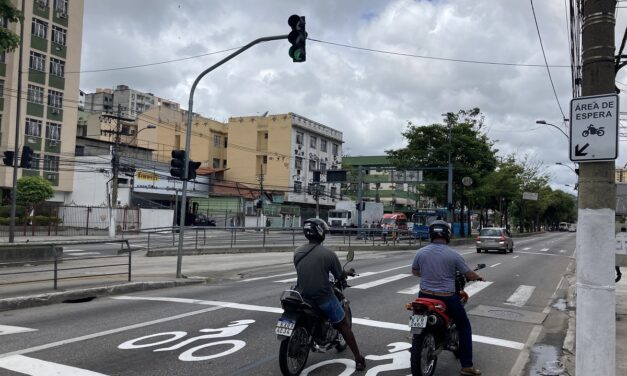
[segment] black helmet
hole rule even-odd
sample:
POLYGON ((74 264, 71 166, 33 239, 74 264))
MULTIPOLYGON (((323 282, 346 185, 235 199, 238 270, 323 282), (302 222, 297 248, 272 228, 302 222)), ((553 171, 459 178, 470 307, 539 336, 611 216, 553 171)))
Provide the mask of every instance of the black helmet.
POLYGON ((325 240, 325 234, 329 232, 329 227, 327 223, 323 220, 318 218, 311 218, 304 221, 303 228, 303 232, 306 238, 312 242, 321 243, 325 240))
POLYGON ((429 227, 429 234, 431 241, 437 238, 445 239, 448 244, 450 241, 451 235, 451 231, 448 223, 442 220, 433 221, 429 227))

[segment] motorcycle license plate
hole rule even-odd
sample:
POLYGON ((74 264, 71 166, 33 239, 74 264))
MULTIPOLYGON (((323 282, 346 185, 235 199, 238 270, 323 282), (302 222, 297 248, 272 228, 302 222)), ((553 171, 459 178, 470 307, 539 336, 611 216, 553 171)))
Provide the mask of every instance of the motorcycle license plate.
POLYGON ((290 336, 292 333, 295 326, 295 321, 288 319, 284 318, 280 318, 277 323, 275 330, 276 335, 290 336))
POLYGON ((413 315, 410 317, 409 324, 410 328, 425 328, 427 324, 427 316, 423 315, 413 315))

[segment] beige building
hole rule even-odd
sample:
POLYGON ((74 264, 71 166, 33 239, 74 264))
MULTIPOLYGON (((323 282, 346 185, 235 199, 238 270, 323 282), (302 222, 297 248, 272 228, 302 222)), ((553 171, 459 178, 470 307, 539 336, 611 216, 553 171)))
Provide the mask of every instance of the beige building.
POLYGON ((320 205, 333 206, 339 197, 340 184, 326 184, 325 171, 331 169, 340 169, 342 164, 342 132, 293 113, 262 116, 234 117, 229 119, 227 156, 229 168, 226 172, 226 180, 258 185, 262 177, 264 189, 275 192, 282 192, 282 201, 301 204, 315 204, 312 188, 314 171, 321 171, 321 192, 319 201, 320 205))
MULTIPOLYGON (((17 113, 18 50, 11 53, 0 53, 0 84, 2 96, 0 100, 0 150, 15 150, 16 119, 19 119, 19 142, 17 156, 21 154, 21 146, 28 146, 34 150, 32 170, 18 169, 18 178, 24 175, 41 175, 52 183, 56 192, 53 201, 63 201, 73 188, 73 171, 68 165, 71 161, 75 146, 79 88, 80 61, 82 41, 83 17, 83 0, 26 0, 24 12, 24 28, 22 58, 24 67, 29 67, 22 73, 21 102, 20 114, 17 113)), ((12 186, 12 168, 1 165, 0 170, 0 185, 6 198, 12 186)), ((8 28, 19 35, 20 23, 10 23, 8 28)), ((20 9, 22 1, 12 0, 13 5, 20 9)))
POLYGON ((615 171, 615 182, 618 183, 627 183, 627 168, 616 168, 615 171))

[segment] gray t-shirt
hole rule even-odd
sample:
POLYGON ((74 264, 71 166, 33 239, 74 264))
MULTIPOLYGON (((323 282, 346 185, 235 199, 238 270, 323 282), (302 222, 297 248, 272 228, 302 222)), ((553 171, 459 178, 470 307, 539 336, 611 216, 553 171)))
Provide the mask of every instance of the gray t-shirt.
POLYGON ((420 272, 421 278, 420 286, 421 290, 427 290, 440 293, 450 293, 455 292, 455 275, 457 270, 464 274, 471 270, 466 264, 462 256, 444 244, 432 243, 418 250, 413 262, 412 268, 420 272))
POLYGON ((336 254, 332 251, 320 244, 309 243, 301 246, 296 249, 294 253, 294 262, 297 272, 297 283, 296 290, 300 292, 304 298, 311 300, 317 303, 322 302, 329 297, 333 295, 332 285, 329 281, 329 273, 330 271, 337 280, 342 274, 342 266, 336 254), (304 254, 311 250, 307 255, 304 254))

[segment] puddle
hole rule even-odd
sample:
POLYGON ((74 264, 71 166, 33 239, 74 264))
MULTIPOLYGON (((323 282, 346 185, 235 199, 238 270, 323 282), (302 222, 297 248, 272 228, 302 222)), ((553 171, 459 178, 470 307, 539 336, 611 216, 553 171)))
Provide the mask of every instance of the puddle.
POLYGON ((565 371, 563 365, 559 362, 560 352, 555 346, 541 344, 537 344, 532 349, 531 359, 528 376, 556 376, 563 375, 565 371))
POLYGON ((565 299, 561 298, 560 298, 551 306, 561 311, 566 311, 567 309, 567 302, 565 299))

